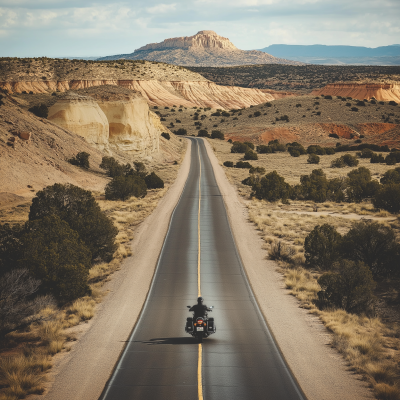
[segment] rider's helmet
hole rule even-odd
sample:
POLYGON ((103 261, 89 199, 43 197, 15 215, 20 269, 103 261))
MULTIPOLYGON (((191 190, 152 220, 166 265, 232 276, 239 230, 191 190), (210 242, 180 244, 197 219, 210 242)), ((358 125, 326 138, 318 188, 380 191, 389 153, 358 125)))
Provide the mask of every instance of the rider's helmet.
POLYGON ((200 304, 203 304, 203 298, 202 297, 198 297, 197 301, 199 305, 200 304))

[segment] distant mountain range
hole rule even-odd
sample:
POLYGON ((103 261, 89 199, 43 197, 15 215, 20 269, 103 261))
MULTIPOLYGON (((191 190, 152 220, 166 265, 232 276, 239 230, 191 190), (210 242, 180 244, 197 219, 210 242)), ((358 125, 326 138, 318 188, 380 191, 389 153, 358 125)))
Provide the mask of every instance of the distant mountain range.
POLYGON ((150 43, 136 50, 132 53, 115 55, 99 58, 99 60, 115 60, 120 59, 143 60, 155 61, 184 66, 203 66, 216 67, 261 64, 278 64, 301 65, 301 62, 288 60, 283 59, 269 55, 262 51, 254 50, 248 51, 239 49, 227 38, 221 36, 210 30, 199 31, 196 35, 185 37, 179 37, 166 39, 162 42, 158 43, 150 43))
POLYGON ((313 64, 340 65, 340 64, 357 65, 400 65, 400 44, 372 48, 357 46, 338 46, 318 45, 296 45, 274 44, 259 50, 269 54, 275 57, 281 58, 313 64))

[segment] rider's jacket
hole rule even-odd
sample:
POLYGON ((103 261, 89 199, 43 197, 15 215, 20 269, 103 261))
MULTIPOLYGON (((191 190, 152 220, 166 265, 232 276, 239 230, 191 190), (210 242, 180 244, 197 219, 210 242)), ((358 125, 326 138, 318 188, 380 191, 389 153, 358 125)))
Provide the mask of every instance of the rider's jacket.
POLYGON ((205 305, 203 304, 196 304, 190 308, 189 311, 193 311, 194 313, 194 318, 203 317, 207 316, 207 311, 211 311, 212 310, 205 305))

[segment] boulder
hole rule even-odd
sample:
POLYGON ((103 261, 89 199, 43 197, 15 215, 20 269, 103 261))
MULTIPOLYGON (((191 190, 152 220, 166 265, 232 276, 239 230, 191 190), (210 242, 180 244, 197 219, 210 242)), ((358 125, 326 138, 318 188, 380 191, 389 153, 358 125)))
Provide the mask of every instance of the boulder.
POLYGON ((19 134, 19 138, 25 140, 30 140, 31 136, 31 132, 27 131, 21 131, 19 134))

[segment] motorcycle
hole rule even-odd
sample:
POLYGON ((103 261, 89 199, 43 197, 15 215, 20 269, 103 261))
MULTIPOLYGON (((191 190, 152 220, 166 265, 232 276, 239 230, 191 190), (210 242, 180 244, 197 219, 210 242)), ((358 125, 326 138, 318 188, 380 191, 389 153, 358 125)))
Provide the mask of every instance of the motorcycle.
MULTIPOLYGON (((214 318, 210 318, 206 315, 202 317, 199 317, 194 320, 194 312, 192 317, 188 317, 186 322, 185 331, 194 337, 196 337, 199 343, 203 343, 203 339, 208 337, 216 332, 216 327, 214 322, 214 318)), ((211 312, 213 307, 214 306, 210 306, 211 312)), ((191 308, 191 305, 186 307, 191 308)))

